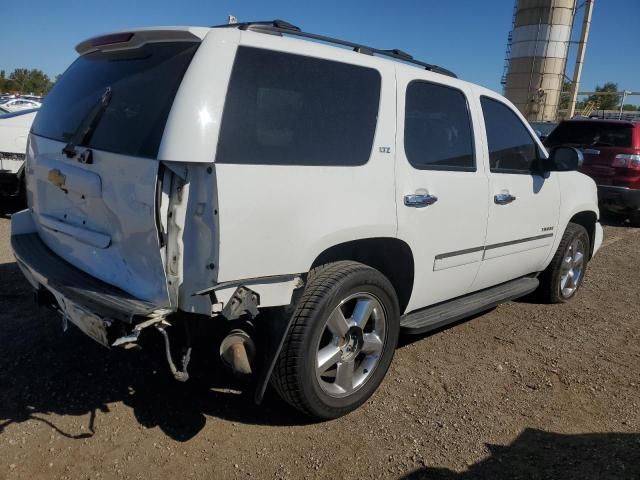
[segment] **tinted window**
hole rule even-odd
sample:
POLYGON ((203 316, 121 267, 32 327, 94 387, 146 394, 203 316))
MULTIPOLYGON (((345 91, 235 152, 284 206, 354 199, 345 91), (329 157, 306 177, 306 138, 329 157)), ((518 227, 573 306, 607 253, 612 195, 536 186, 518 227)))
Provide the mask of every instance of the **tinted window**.
POLYGON ((629 124, 617 124, 585 120, 587 121, 570 121, 560 123, 556 129, 549 135, 545 141, 545 146, 554 147, 560 145, 587 146, 601 146, 632 147, 632 133, 633 127, 629 124))
POLYGON ((56 83, 40 110, 33 125, 33 132, 38 135, 67 142, 109 85, 112 90, 111 102, 99 121, 91 138, 86 142, 89 147, 112 152, 145 157, 156 157, 166 121, 176 92, 188 65, 197 47, 195 43, 154 43, 135 50, 106 53, 96 52, 79 57, 56 83))
POLYGON ((491 171, 507 173, 531 173, 534 162, 538 159, 538 148, 525 126, 512 110, 505 105, 495 100, 482 96, 481 102, 485 123, 489 150, 491 171))
POLYGON ((221 128, 216 163, 303 165, 362 165, 369 160, 376 126, 381 82, 379 73, 372 69, 308 57, 241 46, 238 51, 230 81, 221 128))
POLYGON ((439 169, 474 170, 473 139, 469 114, 466 98, 462 92, 452 88, 426 82, 416 81, 408 85, 406 97, 404 142, 406 155, 412 166, 421 169, 439 169))

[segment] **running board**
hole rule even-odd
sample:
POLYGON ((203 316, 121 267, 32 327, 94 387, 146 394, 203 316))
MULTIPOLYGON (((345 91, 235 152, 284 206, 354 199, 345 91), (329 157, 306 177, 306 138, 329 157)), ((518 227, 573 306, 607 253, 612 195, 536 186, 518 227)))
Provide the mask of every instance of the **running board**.
POLYGON ((492 308, 500 304, 526 295, 534 291, 539 285, 538 278, 521 278, 429 307, 407 314, 401 318, 401 332, 409 334, 421 334, 438 328, 492 308))

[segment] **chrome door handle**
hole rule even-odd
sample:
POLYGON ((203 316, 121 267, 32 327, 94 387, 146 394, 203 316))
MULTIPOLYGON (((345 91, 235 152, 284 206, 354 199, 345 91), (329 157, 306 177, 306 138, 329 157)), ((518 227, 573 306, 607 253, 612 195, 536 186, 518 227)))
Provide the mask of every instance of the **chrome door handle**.
POLYGON ((502 192, 500 193, 495 195, 494 198, 494 202, 499 205, 505 205, 510 203, 516 200, 516 197, 512 195, 508 192, 502 192))
POLYGON ((404 196, 404 202, 405 206, 412 207, 423 207, 431 205, 438 201, 438 199, 436 196, 428 194, 417 193, 415 194, 409 194, 404 196))

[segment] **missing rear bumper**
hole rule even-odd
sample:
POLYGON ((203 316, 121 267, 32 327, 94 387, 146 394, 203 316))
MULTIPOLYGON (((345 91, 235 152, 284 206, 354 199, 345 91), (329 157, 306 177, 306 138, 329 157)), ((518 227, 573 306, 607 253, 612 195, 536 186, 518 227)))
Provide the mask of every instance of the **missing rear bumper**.
MULTIPOLYGON (((163 321, 173 312, 171 308, 135 298, 130 294, 97 279, 78 269, 55 254, 43 243, 38 234, 29 230, 25 224, 14 230, 27 232, 11 235, 11 244, 19 267, 36 292, 35 299, 39 305, 50 306, 61 313, 64 325, 71 322, 87 335, 106 347, 135 342, 142 329, 163 321)), ((28 216, 29 211, 17 213, 17 218, 28 216)), ((15 223, 12 218, 12 230, 15 223)))

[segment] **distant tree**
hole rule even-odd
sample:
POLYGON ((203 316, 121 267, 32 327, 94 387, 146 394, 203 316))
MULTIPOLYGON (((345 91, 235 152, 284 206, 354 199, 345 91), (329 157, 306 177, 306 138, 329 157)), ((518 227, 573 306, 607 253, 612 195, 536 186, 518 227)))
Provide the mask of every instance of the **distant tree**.
POLYGON ((623 111, 636 111, 640 110, 640 106, 638 105, 628 104, 624 104, 623 109, 623 111))
POLYGON ((54 82, 49 82, 49 86, 48 87, 44 93, 45 95, 48 94, 53 87, 58 81, 62 75, 63 74, 60 74, 56 75, 53 81, 54 82))
POLYGON ((563 83, 562 89, 560 95, 559 110, 568 110, 571 97, 572 83, 571 81, 565 80, 563 83))
POLYGON ((613 82, 607 82, 602 86, 596 86, 595 91, 598 92, 612 92, 614 93, 603 95, 592 95, 588 97, 588 101, 591 101, 595 103, 597 109, 606 110, 612 110, 618 108, 620 101, 620 96, 615 94, 618 90, 618 84, 613 82))
POLYGON ((41 95, 47 92, 51 87, 52 83, 48 76, 45 73, 38 69, 17 68, 9 75, 9 79, 12 83, 11 88, 22 93, 29 93, 41 95))
POLYGON ((13 83, 18 90, 23 91, 28 79, 29 74, 29 70, 25 68, 19 68, 14 70, 14 71, 10 73, 9 78, 13 83))
POLYGON ((0 79, 3 80, 5 79, 6 75, 5 70, 3 69, 1 70, 0 71, 0 79))
POLYGON ((4 93, 4 92, 8 92, 12 91, 16 89, 14 81, 10 79, 5 77, 6 78, 0 78, 0 91, 4 93))

